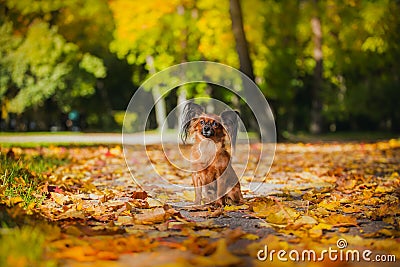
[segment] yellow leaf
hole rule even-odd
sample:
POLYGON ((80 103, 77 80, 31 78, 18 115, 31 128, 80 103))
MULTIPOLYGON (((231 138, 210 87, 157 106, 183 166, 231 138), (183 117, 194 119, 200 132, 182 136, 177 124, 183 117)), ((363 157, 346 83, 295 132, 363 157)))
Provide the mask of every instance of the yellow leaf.
POLYGON ((230 211, 245 210, 249 208, 248 205, 244 204, 244 205, 237 206, 231 205, 233 206, 229 205, 225 206, 224 209, 226 211, 230 211))
POLYGON ((395 230, 383 229, 382 229, 378 231, 380 235, 381 234, 389 237, 393 237, 394 238, 399 236, 400 232, 395 230))
POLYGON ((6 201, 6 205, 10 206, 23 202, 23 199, 19 196, 15 196, 17 197, 13 197, 7 200, 6 201))
POLYGON ((313 229, 327 230, 331 230, 333 226, 330 224, 323 223, 319 223, 319 224, 313 227, 313 229))
POLYGON ((51 198, 58 204, 62 206, 62 205, 66 204, 70 201, 68 196, 58 193, 54 192, 49 193, 51 194, 51 198))
POLYGON ((329 224, 336 225, 349 226, 353 225, 357 225, 357 219, 354 217, 344 215, 340 214, 332 214, 332 215, 324 219, 329 224))
POLYGON ((265 222, 259 222, 259 226, 267 228, 272 228, 272 227, 269 223, 265 222))
POLYGON ((201 229, 203 230, 196 231, 194 234, 195 236, 204 237, 217 238, 221 236, 221 234, 219 232, 210 230, 208 229, 201 229))
POLYGON ((261 201, 257 201, 253 203, 251 203, 251 209, 255 212, 259 214, 268 213, 270 213, 267 211, 269 211, 271 207, 275 206, 275 202, 273 200, 269 199, 265 199, 261 201))
POLYGON ((83 202, 82 201, 76 204, 76 209, 77 211, 81 211, 83 207, 83 202))
POLYGON ((109 152, 114 155, 117 156, 121 155, 122 151, 122 150, 120 146, 116 146, 116 147, 111 148, 109 152))
POLYGON ((221 239, 217 241, 217 246, 216 251, 212 254, 208 256, 200 256, 193 259, 192 262, 193 263, 199 266, 230 266, 237 265, 241 263, 241 259, 233 254, 227 249, 226 241, 225 239, 221 239))
POLYGON ((250 233, 244 235, 240 238, 244 239, 251 240, 256 240, 260 238, 260 237, 254 234, 248 234, 250 233))
POLYGON ((85 219, 85 216, 83 212, 82 211, 78 211, 73 209, 70 209, 65 212, 60 214, 56 217, 57 220, 70 219, 76 218, 77 219, 85 219))
POLYGON ((144 210, 143 213, 134 215, 134 222, 138 224, 152 224, 159 223, 163 222, 169 218, 170 216, 171 215, 167 214, 163 208, 153 208, 155 209, 144 210))
POLYGON ((309 212, 313 215, 315 215, 319 217, 322 215, 322 216, 325 215, 329 215, 330 213, 329 211, 324 208, 320 207, 318 207, 314 210, 316 211, 311 211, 309 212))
POLYGON ((188 201, 193 202, 194 202, 195 196, 195 195, 194 191, 192 191, 184 190, 183 193, 183 198, 188 201))
POLYGON ((386 222, 386 223, 394 225, 396 222, 395 218, 393 217, 386 217, 382 219, 382 221, 386 222))
POLYGON ((337 211, 340 206, 340 202, 338 201, 334 201, 325 199, 319 203, 318 206, 321 207, 322 207, 330 211, 337 211))
POLYGON ((309 225, 314 225, 318 223, 317 220, 310 216, 305 215, 301 217, 299 218, 301 219, 296 220, 295 224, 306 225, 304 224, 309 225))
POLYGON ((286 224, 295 220, 299 215, 299 213, 293 209, 289 207, 285 207, 281 205, 276 204, 274 200, 270 199, 265 199, 265 200, 252 203, 251 206, 252 210, 260 217, 265 218, 266 221, 270 223, 279 225, 286 224))
POLYGON ((284 208, 279 210, 271 213, 266 216, 266 221, 275 224, 286 224, 292 221, 298 217, 299 213, 295 211, 295 210, 288 207, 286 207, 284 208))
POLYGON ((342 211, 345 213, 357 213, 361 211, 360 207, 359 206, 351 205, 352 206, 347 206, 343 207, 342 211))
POLYGON ((30 215, 33 213, 33 209, 34 209, 36 204, 35 202, 31 202, 26 209, 27 214, 31 214, 30 215))
POLYGON ((149 205, 149 207, 162 207, 163 205, 163 203, 156 199, 151 198, 147 198, 147 202, 149 205))
POLYGON ((382 186, 380 185, 376 187, 375 192, 378 193, 384 193, 391 192, 395 189, 394 188, 386 186, 382 186))
POLYGON ((323 233, 322 229, 315 229, 313 228, 309 230, 309 236, 313 238, 317 238, 321 237, 323 233))
POLYGON ((92 261, 96 259, 95 255, 96 251, 92 248, 90 246, 86 245, 87 246, 76 246, 71 248, 65 249, 60 252, 54 254, 55 258, 64 259, 72 259, 78 261, 92 261))
POLYGON ((130 216, 119 216, 117 222, 114 224, 119 225, 133 225, 134 223, 134 219, 130 216))

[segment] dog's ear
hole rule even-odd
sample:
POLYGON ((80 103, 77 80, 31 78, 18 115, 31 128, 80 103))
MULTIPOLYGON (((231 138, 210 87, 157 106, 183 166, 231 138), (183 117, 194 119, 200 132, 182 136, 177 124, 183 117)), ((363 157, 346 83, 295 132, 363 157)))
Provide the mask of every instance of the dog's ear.
POLYGON ((239 111, 228 110, 227 111, 223 111, 220 115, 222 122, 223 126, 225 127, 229 135, 232 146, 235 147, 236 143, 237 134, 238 128, 238 121, 239 111))
POLYGON ((187 139, 192 120, 200 116, 205 111, 203 107, 190 101, 184 106, 181 119, 181 130, 180 132, 181 140, 185 143, 187 139))

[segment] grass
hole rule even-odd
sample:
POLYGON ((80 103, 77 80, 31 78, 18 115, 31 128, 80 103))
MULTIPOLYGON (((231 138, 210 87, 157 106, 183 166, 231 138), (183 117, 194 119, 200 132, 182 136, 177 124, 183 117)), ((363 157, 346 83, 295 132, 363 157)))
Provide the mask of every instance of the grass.
POLYGON ((38 223, 36 216, 25 216, 32 213, 32 209, 42 201, 45 196, 39 191, 39 186, 45 182, 45 173, 48 173, 52 169, 68 161, 67 156, 55 157, 46 157, 36 153, 30 154, 25 153, 17 156, 11 152, 7 154, 5 149, 1 149, 0 154, 0 219, 1 223, 0 228, 0 266, 20 266, 25 267, 32 266, 47 267, 58 266, 54 260, 49 260, 45 257, 47 252, 46 244, 51 236, 55 233, 54 229, 44 229, 51 227, 44 222, 38 223))
POLYGON ((37 204, 41 202, 42 198, 38 188, 43 181, 43 173, 63 163, 67 160, 62 158, 45 157, 38 155, 33 156, 25 155, 21 155, 21 157, 17 159, 5 153, 0 153, 0 204, 5 204, 9 206, 20 203, 25 209, 32 208, 37 204))

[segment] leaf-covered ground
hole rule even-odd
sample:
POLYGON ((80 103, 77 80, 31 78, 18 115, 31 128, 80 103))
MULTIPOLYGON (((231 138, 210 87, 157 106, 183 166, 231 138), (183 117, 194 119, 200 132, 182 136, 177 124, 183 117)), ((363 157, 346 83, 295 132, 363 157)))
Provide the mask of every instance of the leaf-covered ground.
MULTIPOLYGON (((247 189, 248 177, 246 172, 242 181, 246 203, 240 206, 225 206, 223 210, 207 206, 203 209, 181 208, 163 204, 152 198, 134 183, 125 162, 121 147, 90 147, 76 148, 54 147, 35 149, 13 149, 8 158, 23 165, 23 159, 39 155, 66 160, 59 167, 42 172, 38 187, 32 194, 38 200, 29 205, 18 195, 6 194, 6 173, 2 173, 1 201, 2 219, 5 223, 16 222, 19 227, 17 232, 7 227, 2 229, 0 264, 12 266, 193 266, 259 266, 292 264, 297 261, 304 266, 340 266, 345 265, 396 266, 400 260, 400 140, 375 143, 278 144, 273 165, 257 195, 247 189), (26 245, 26 250, 33 239, 41 249, 42 256, 31 256, 13 248, 26 245), (360 261, 346 259, 347 251, 360 251, 360 261), (302 251, 314 250, 316 255, 302 261, 302 251), (268 258, 261 262, 256 255, 263 256, 267 245, 268 258), (329 250, 337 250, 337 259, 328 257, 329 250), (287 252, 279 256, 288 262, 277 259, 279 249, 287 252), (361 254, 369 249, 372 253, 364 259, 361 254), (396 262, 382 263, 383 259, 396 262), (25 207, 21 213, 19 206, 25 207), (296 259, 296 250, 300 256, 296 259)), ((190 183, 190 178, 175 170, 173 165, 164 162, 160 146, 150 146, 148 151, 156 170, 177 183, 190 183)), ((151 179, 151 168, 143 165, 143 152, 129 157, 132 174, 151 179)), ((192 201, 193 194, 183 191, 177 195, 185 201, 192 201)), ((239 145, 235 154, 240 155, 244 146, 239 145)), ((133 147, 132 151, 144 151, 142 147, 133 147)), ((235 160, 235 165, 241 165, 240 156, 235 160)), ((254 152, 260 147, 256 144, 250 148, 254 152)), ((36 179, 36 174, 30 171, 30 179, 36 179)))

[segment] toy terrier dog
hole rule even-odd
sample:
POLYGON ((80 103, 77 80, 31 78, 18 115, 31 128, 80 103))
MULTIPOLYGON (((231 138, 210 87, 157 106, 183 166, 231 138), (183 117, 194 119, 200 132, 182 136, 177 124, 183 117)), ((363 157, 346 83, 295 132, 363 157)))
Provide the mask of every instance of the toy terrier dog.
POLYGON ((219 116, 214 114, 206 114, 203 107, 192 102, 188 102, 183 109, 181 136, 183 143, 186 143, 188 136, 194 137, 194 143, 191 149, 191 163, 192 179, 195 190, 195 205, 201 205, 202 200, 206 203, 214 202, 218 206, 222 206, 227 202, 242 203, 243 201, 239 180, 231 164, 231 156, 226 146, 227 139, 233 149, 235 145, 238 125, 238 114, 234 111, 224 111, 219 116), (205 190, 205 198, 203 198, 202 192, 203 186, 205 190))

